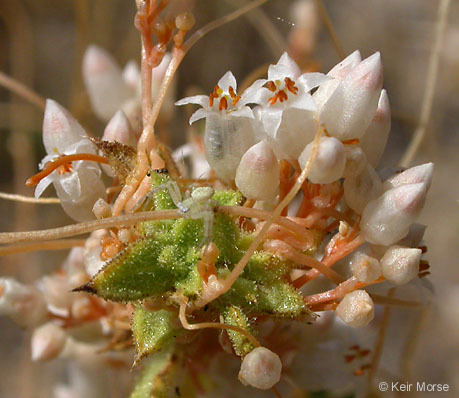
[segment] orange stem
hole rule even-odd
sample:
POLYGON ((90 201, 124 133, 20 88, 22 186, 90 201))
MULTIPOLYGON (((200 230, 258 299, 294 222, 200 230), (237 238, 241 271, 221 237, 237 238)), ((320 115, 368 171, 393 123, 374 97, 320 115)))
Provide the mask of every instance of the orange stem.
POLYGON ((108 160, 104 157, 92 154, 86 154, 82 154, 64 155, 49 163, 45 168, 45 169, 29 178, 24 185, 31 187, 36 185, 44 178, 50 174, 55 170, 61 166, 70 163, 74 161, 84 161, 82 160, 92 161, 105 164, 109 164, 108 160))

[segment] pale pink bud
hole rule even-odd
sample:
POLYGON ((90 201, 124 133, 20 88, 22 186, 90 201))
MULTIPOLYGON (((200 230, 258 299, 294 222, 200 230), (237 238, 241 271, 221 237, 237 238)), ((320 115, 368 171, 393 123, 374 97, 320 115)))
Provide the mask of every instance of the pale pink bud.
POLYGON ((280 172, 279 163, 268 143, 264 140, 254 145, 242 156, 241 161, 237 169, 235 181, 236 185, 243 195, 249 198, 257 200, 269 200, 275 195, 279 185, 279 174, 280 172))
POLYGON ((73 300, 75 298, 75 294, 70 292, 73 287, 68 284, 67 276, 59 274, 55 274, 50 276, 44 276, 41 280, 41 287, 47 303, 49 311, 60 316, 66 316, 69 314, 69 310, 73 300))
POLYGON ((31 338, 31 355, 33 361, 46 361, 51 360, 59 356, 63 349, 67 340, 67 335, 62 328, 53 323, 49 322, 35 329, 31 338))
POLYGON ((125 145, 136 146, 136 140, 135 136, 128 119, 122 110, 118 110, 108 123, 104 131, 102 139, 106 141, 115 141, 121 143, 125 145))
POLYGON ((43 322, 47 317, 47 310, 46 303, 42 294, 39 290, 34 287, 22 284, 11 278, 0 278, 0 315, 5 315, 9 317, 15 322, 21 326, 28 327, 33 327, 43 322))
POLYGON ((400 285, 406 284, 415 278, 419 271, 419 266, 422 253, 422 249, 412 248, 406 248, 398 246, 390 246, 384 255, 381 259, 381 267, 383 276, 389 281, 395 284, 400 285))
POLYGON ((320 120, 325 126, 329 134, 342 140, 359 138, 363 136, 371 121, 376 111, 381 90, 383 77, 381 61, 379 51, 363 61, 352 70, 339 85, 325 104, 322 109, 320 115, 320 120))
POLYGON ((350 263, 350 267, 353 274, 359 282, 369 283, 379 278, 381 274, 381 267, 379 261, 375 258, 361 252, 357 252, 353 257, 350 263))
POLYGON ((343 177, 348 178, 355 177, 363 172, 367 165, 367 160, 365 155, 363 151, 359 146, 351 145, 346 145, 345 147, 346 163, 345 168, 343 173, 343 177))
POLYGON ((86 134, 84 130, 74 117, 63 107, 55 101, 47 98, 44 115, 43 124, 43 141, 46 151, 50 155, 56 155, 64 153, 70 146, 79 142, 86 134))
POLYGON ((379 98, 378 107, 374 116, 364 135, 360 140, 360 144, 367 157, 367 159, 373 167, 377 166, 384 152, 391 126, 391 111, 388 96, 386 90, 383 89, 379 98))
POLYGON ((243 385, 247 385, 264 390, 269 389, 279 382, 281 376, 282 364, 278 355, 264 347, 257 347, 244 357, 239 374, 239 379, 243 385))
POLYGON ((319 86, 313 96, 319 110, 321 110, 323 106, 328 100, 344 78, 349 74, 351 70, 355 68, 361 61, 361 57, 360 52, 356 50, 342 61, 331 69, 328 73, 327 76, 333 77, 333 79, 327 81, 319 86))
POLYGON ((86 51, 83 61, 83 76, 92 106, 95 114, 103 120, 108 121, 122 105, 125 102, 132 96, 132 91, 128 85, 124 80, 121 70, 113 58, 104 50, 99 47, 92 45, 86 51))
POLYGON ((343 185, 344 189, 344 198, 347 205, 358 214, 362 214, 365 207, 370 201, 377 198, 382 192, 382 184, 378 176, 373 167, 367 164, 361 173, 355 176, 346 178, 343 185))
POLYGON ((362 233, 367 241, 374 244, 388 246, 396 242, 405 237, 408 233, 410 226, 416 219, 423 207, 427 191, 424 183, 404 185, 387 191, 378 198, 368 203, 363 212, 360 224, 362 233))
POLYGON ((337 316, 347 324, 354 327, 363 327, 369 324, 374 317, 374 305, 372 300, 368 293, 364 290, 356 290, 345 295, 341 302, 337 305, 336 312, 337 316))
MULTIPOLYGON (((343 144, 335 138, 331 137, 322 137, 319 144, 317 154, 313 161, 312 166, 308 175, 308 179, 312 182, 318 184, 327 184, 335 181, 342 177, 346 160, 343 144)), ((302 169, 304 169, 311 155, 314 144, 312 141, 305 147, 298 160, 302 169)))
POLYGON ((141 76, 139 67, 136 61, 132 60, 125 65, 122 74, 123 79, 126 83, 132 90, 132 95, 135 95, 140 89, 141 76))
POLYGON ((402 172, 403 173, 396 174, 384 182, 383 188, 386 190, 397 187, 403 185, 409 184, 424 183, 426 186, 427 191, 430 187, 432 180, 434 165, 433 163, 427 163, 422 165, 421 165, 410 168, 402 172))
POLYGON ((95 203, 93 207, 93 212, 97 219, 101 219, 111 217, 112 215, 111 207, 110 206, 104 199, 100 198, 95 203))

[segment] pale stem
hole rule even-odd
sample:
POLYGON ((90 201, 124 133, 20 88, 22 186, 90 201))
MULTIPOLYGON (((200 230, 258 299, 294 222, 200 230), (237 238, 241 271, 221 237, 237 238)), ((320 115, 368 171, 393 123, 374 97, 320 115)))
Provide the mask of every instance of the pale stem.
POLYGON ((41 251, 49 251, 64 250, 75 247, 81 247, 85 245, 86 240, 82 239, 65 239, 61 240, 46 241, 38 243, 13 245, 12 246, 0 247, 0 256, 12 255, 12 254, 32 252, 41 251))
POLYGON ((41 111, 45 111, 46 100, 41 96, 20 82, 13 78, 0 71, 0 86, 4 87, 25 100, 39 108, 41 111))
POLYGON ((142 95, 141 97, 142 111, 143 127, 147 124, 152 106, 152 94, 151 90, 152 78, 152 69, 148 62, 148 58, 142 39, 141 62, 141 91, 142 95))
POLYGON ((181 214, 176 210, 166 210, 162 211, 157 211, 143 212, 120 216, 111 217, 99 220, 89 221, 52 229, 32 231, 22 232, 0 233, 0 244, 41 241, 50 240, 74 236, 92 232, 96 230, 124 226, 134 225, 140 222, 182 218, 181 214))
POLYGON ((180 306, 179 315, 179 319, 183 327, 188 330, 196 330, 210 328, 229 330, 239 333, 246 337, 255 347, 260 347, 261 345, 255 337, 248 331, 239 327, 220 323, 210 322, 206 322, 195 324, 191 324, 187 322, 186 315, 186 311, 187 303, 183 302, 180 306))
POLYGON ((403 167, 408 167, 412 162, 427 132, 427 129, 431 114, 435 91, 437 77, 441 52, 441 48, 445 33, 447 22, 448 11, 450 4, 450 0, 440 0, 438 8, 438 13, 435 37, 429 63, 427 74, 425 90, 423 100, 421 114, 418 126, 415 131, 409 146, 399 164, 403 167))
POLYGON ((58 198, 37 198, 16 194, 12 194, 1 192, 0 193, 0 199, 8 200, 26 203, 43 204, 60 204, 60 199, 58 198))

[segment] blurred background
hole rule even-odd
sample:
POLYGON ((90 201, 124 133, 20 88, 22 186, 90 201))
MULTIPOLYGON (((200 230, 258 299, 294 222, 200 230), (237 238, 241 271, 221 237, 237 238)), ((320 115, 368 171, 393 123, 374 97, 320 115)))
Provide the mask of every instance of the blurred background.
MULTIPOLYGON (((381 167, 398 165, 418 125, 426 83, 429 59, 434 41, 440 0, 382 0, 312 1, 302 8, 294 0, 270 0, 259 9, 215 30, 197 43, 186 57, 178 72, 175 98, 179 99, 191 92, 210 93, 218 79, 230 69, 240 83, 261 66, 276 62, 286 48, 296 49, 296 59, 305 69, 326 72, 340 60, 317 4, 325 7, 335 30, 337 39, 346 55, 359 48, 364 58, 376 51, 381 51, 385 72, 384 85, 389 94, 392 110, 392 130, 381 167)), ((402 372, 414 380, 451 384, 451 393, 441 393, 442 397, 459 395, 459 266, 456 259, 459 239, 458 184, 459 162, 459 1, 451 1, 447 16, 447 24, 441 47, 433 106, 425 138, 414 158, 412 165, 433 161, 435 165, 434 180, 420 222, 429 226, 424 237, 428 248, 426 257, 431 266, 429 279, 435 288, 434 302, 424 310, 393 310, 384 356, 396 350, 414 354, 412 361, 392 364, 391 374, 402 372)), ((134 28, 135 2, 123 0, 0 0, 0 71, 18 80, 45 98, 51 98, 68 108, 75 117, 96 136, 102 136, 104 124, 93 115, 83 82, 81 68, 83 54, 88 45, 96 44, 110 52, 122 67, 131 59, 139 61, 140 45, 138 31, 134 28)), ((33 196, 33 190, 24 186, 24 181, 36 172, 38 162, 45 155, 41 140, 42 111, 0 86, 0 191, 33 196)), ((29 334, 5 318, 0 318, 0 398, 51 397, 51 381, 64 374, 59 364, 35 364, 30 361, 29 334)), ((72 222, 58 206, 16 203, 2 200, 0 204, 0 231, 21 231, 62 226, 72 222)), ((65 256, 65 252, 24 254, 0 257, 0 275, 15 277, 24 282, 32 282, 41 275, 57 268, 65 256)), ((171 15, 182 9, 193 11, 197 28, 249 2, 241 0, 184 0, 172 2, 171 15)), ((186 140, 187 119, 184 111, 176 111, 167 128, 170 146, 175 147, 186 140)), ((107 375, 112 396, 125 397, 125 380, 117 374, 107 375)))

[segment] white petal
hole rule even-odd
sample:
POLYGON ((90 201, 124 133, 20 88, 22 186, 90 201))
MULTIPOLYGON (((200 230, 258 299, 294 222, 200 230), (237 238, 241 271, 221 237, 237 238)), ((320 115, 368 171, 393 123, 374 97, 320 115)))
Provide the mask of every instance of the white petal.
POLYGON ((260 79, 255 81, 252 85, 245 90, 240 99, 239 104, 243 105, 251 103, 259 104, 263 104, 267 102, 268 98, 272 96, 272 92, 262 86, 268 81, 265 79, 260 79))
POLYGON ((306 73, 301 75, 297 80, 297 84, 301 86, 302 86, 303 90, 307 92, 321 85, 330 80, 332 80, 332 78, 324 74, 315 72, 316 73, 306 73))
POLYGON ((189 104, 196 104, 201 106, 207 109, 209 108, 209 97, 204 95, 198 95, 196 96, 186 97, 174 103, 178 106, 189 104))
POLYGON ((84 130, 68 111, 56 102, 47 98, 43 123, 43 142, 46 150, 49 155, 56 155, 62 153, 64 153, 67 147, 79 141, 86 134, 84 130))
POLYGON ((86 51, 83 61, 83 76, 85 83, 93 109, 97 116, 103 120, 108 121, 122 105, 125 102, 132 96, 132 90, 124 80, 121 70, 111 55, 104 50, 96 46, 92 45, 86 51))
POLYGON ((35 189, 35 193, 34 194, 35 198, 39 198, 46 189, 52 182, 53 184, 54 178, 53 173, 51 173, 51 174, 43 178, 37 185, 35 189))
POLYGON ((268 72, 268 79, 271 80, 282 79, 286 77, 292 78, 296 80, 301 73, 301 71, 296 63, 291 59, 285 51, 276 65, 270 65, 268 72))
POLYGON ((232 112, 228 113, 228 116, 235 117, 243 117, 254 118, 254 116, 253 112, 249 107, 245 106, 240 109, 238 109, 232 112))
POLYGON ((190 118, 189 123, 190 125, 196 121, 206 117, 211 114, 212 114, 212 112, 203 108, 201 108, 194 112, 190 118))
POLYGON ((279 109, 273 108, 268 108, 262 109, 260 111, 261 120, 263 124, 264 128, 269 136, 273 138, 277 138, 277 133, 280 125, 282 121, 282 115, 283 111, 279 109))
POLYGON ((217 83, 220 88, 225 92, 228 92, 230 85, 236 92, 237 88, 237 83, 235 78, 231 71, 227 71, 223 76, 217 83))
POLYGON ((305 110, 308 111, 315 112, 317 109, 316 103, 314 102, 313 98, 310 94, 306 92, 301 91, 296 95, 291 95, 289 96, 288 107, 292 108, 305 110))

